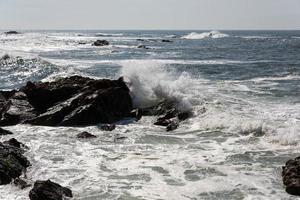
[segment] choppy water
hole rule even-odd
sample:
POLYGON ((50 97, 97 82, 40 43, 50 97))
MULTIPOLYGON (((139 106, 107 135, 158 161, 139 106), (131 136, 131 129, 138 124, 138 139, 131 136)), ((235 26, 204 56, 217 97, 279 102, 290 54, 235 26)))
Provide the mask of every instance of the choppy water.
MULTIPOLYGON (((19 125, 6 128, 16 133, 13 136, 31 148, 26 154, 33 165, 27 172, 27 179, 32 183, 38 179, 50 179, 73 189, 75 199, 86 200, 109 199, 289 199, 295 198, 285 193, 281 180, 281 167, 288 159, 299 155, 300 131, 300 31, 226 31, 222 32, 186 31, 65 31, 29 32, 18 35, 0 35, 0 55, 7 53, 12 56, 22 56, 0 64, 0 89, 12 89, 22 85, 29 80, 52 80, 57 77, 77 74, 96 78, 124 76, 131 85, 132 96, 136 106, 145 106, 155 103, 161 98, 178 98, 183 109, 193 109, 194 117, 182 123, 178 130, 167 134, 162 128, 153 125, 154 117, 144 117, 141 121, 134 123, 121 122, 113 132, 103 132, 95 126, 82 128, 38 127, 19 125), (88 131, 98 136, 97 139, 83 141, 76 139, 75 135, 84 130, 88 131), (112 44, 105 47, 94 47, 90 44, 97 39, 106 39, 112 44), (142 44, 151 49, 139 49, 135 47, 142 44), (170 39, 173 43, 163 43, 161 39, 170 39)), ((13 186, 0 186, 0 199, 14 200, 28 199, 29 189, 21 190, 13 186)), ((2 136, 2 141, 12 136, 2 136)))

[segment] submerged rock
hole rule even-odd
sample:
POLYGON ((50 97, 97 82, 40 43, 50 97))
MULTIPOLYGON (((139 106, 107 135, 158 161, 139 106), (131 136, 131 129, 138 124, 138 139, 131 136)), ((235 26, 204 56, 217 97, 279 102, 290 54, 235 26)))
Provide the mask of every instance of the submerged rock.
POLYGON ((3 130, 0 126, 0 135, 9 135, 14 134, 12 132, 4 129, 3 130))
POLYGON ((35 83, 29 82, 18 91, 6 92, 0 92, 0 112, 0 125, 14 125, 20 123, 26 123, 36 125, 54 126, 58 125, 63 126, 76 126, 93 125, 99 123, 113 123, 124 118, 129 116, 132 109, 132 102, 128 88, 122 78, 115 80, 103 79, 97 80, 79 76, 71 76, 73 77, 59 79, 53 82, 41 82, 35 83))
POLYGON ((63 200, 67 197, 73 197, 72 192, 71 190, 65 187, 63 187, 60 185, 49 180, 45 181, 36 181, 32 190, 29 192, 29 196, 30 200, 63 200))
POLYGON ((109 42, 105 40, 99 40, 95 41, 92 45, 95 46, 105 46, 109 45, 109 42))
POLYGON ((26 169, 26 168, 30 166, 30 162, 28 161, 26 157, 23 156, 24 151, 22 149, 14 147, 14 146, 7 145, 0 143, 0 185, 8 184, 14 179, 19 177, 26 169))
POLYGON ((169 43, 174 42, 172 41, 167 39, 163 39, 162 42, 169 43))
POLYGON ((282 168, 282 172, 283 182, 286 187, 286 192, 290 194, 300 196, 300 157, 297 157, 297 158, 287 161, 285 166, 283 167, 282 168))
POLYGON ((96 138, 96 136, 90 133, 85 131, 86 132, 82 132, 78 134, 77 135, 76 137, 80 139, 95 138, 96 138))
POLYGON ((23 189, 31 186, 32 185, 27 183, 27 182, 20 178, 15 178, 13 182, 15 186, 20 187, 18 188, 23 189))
POLYGON ((138 45, 137 48, 140 49, 150 49, 145 45, 138 45))

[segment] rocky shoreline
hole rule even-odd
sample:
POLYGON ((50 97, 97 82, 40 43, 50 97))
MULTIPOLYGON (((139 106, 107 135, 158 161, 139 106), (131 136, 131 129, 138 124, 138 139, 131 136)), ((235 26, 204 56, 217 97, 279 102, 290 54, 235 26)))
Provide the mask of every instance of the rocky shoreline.
MULTIPOLYGON (((174 130, 179 126, 180 122, 192 116, 190 111, 184 112, 177 109, 175 101, 171 101, 165 100, 150 108, 134 108, 129 89, 124 81, 122 77, 116 80, 102 79, 97 80, 85 77, 78 76, 64 77, 52 82, 29 82, 23 87, 17 90, 5 91, 0 91, 0 126, 10 126, 20 124, 27 124, 45 126, 84 126, 100 124, 100 129, 104 131, 112 131, 116 126, 114 123, 123 119, 132 118, 136 121, 140 120, 144 116, 157 116, 157 120, 153 125, 164 126, 168 132, 174 130)), ((22 189, 32 186, 20 177, 23 174, 26 178, 26 169, 32 165, 27 158, 23 155, 27 150, 27 146, 13 138, 0 144, 0 185, 5 185, 12 182, 17 186, 22 189)), ((29 194, 30 200, 60 200, 66 197, 70 198, 73 196, 71 190, 49 180, 43 181, 39 180, 35 182, 33 187, 29 194)), ((87 132, 83 132, 75 136, 79 139, 95 138, 96 136, 87 132)), ((11 135, 13 133, 0 127, 0 135, 11 135)))

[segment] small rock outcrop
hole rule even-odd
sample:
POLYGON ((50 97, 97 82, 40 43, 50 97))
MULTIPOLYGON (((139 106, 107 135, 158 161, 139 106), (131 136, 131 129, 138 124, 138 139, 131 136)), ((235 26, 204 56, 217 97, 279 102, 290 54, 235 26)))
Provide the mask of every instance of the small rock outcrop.
POLYGON ((75 136, 79 139, 85 139, 92 138, 96 138, 96 136, 88 132, 84 131, 85 132, 82 132, 76 135, 78 136, 75 136))
POLYGON ((3 130, 0 126, 0 135, 9 135, 14 134, 12 132, 4 129, 3 130))
POLYGON ((5 32, 6 35, 10 35, 21 34, 19 32, 15 31, 9 31, 5 32))
POLYGON ((138 45, 137 48, 140 49, 150 49, 145 45, 138 45))
POLYGON ((29 192, 29 196, 30 200, 62 200, 66 199, 66 197, 72 198, 73 197, 72 192, 71 190, 65 187, 63 187, 60 185, 49 180, 45 181, 36 181, 32 190, 29 192))
POLYGON ((154 125, 167 127, 166 128, 167 131, 172 131, 178 128, 180 122, 185 120, 191 117, 193 112, 189 111, 182 111, 177 108, 176 103, 175 101, 169 101, 165 100, 155 106, 150 108, 142 109, 142 115, 159 116, 161 116, 154 123, 154 125))
POLYGON ((34 125, 55 126, 77 126, 94 125, 98 123, 113 123, 126 117, 130 116, 132 109, 132 102, 129 90, 122 78, 115 80, 104 79, 96 80, 79 76, 73 76, 71 77, 58 79, 57 81, 51 82, 36 82, 38 83, 29 82, 23 87, 17 91, 0 91, 0 126, 14 125, 20 123, 25 123, 34 125))
POLYGON ((300 157, 297 157, 297 158, 287 161, 285 166, 282 169, 282 174, 283 182, 286 187, 286 192, 292 195, 295 195, 300 196, 300 157))
POLYGON ((173 41, 166 39, 164 39, 160 41, 163 41, 161 42, 167 43, 171 43, 173 41))
POLYGON ((22 175, 22 174, 26 169, 26 168, 30 166, 30 162, 28 161, 26 157, 23 156, 24 150, 21 149, 14 146, 8 145, 1 143, 0 144, 0 185, 2 185, 9 184, 13 179, 17 178, 22 175))
POLYGON ((91 45, 96 46, 108 46, 109 44, 109 42, 105 40, 98 40, 96 41, 91 45))

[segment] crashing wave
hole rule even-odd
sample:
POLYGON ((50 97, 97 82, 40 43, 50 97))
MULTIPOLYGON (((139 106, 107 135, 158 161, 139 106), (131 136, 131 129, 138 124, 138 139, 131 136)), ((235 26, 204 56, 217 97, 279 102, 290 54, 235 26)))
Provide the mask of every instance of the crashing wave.
POLYGON ((183 111, 187 111, 191 110, 191 105, 187 91, 187 90, 191 84, 192 79, 190 77, 187 73, 183 73, 177 76, 173 73, 166 70, 164 66, 160 63, 150 60, 148 61, 144 60, 139 61, 135 60, 136 61, 130 61, 122 64, 121 74, 125 79, 129 86, 133 100, 134 106, 142 108, 153 106, 163 100, 171 100, 177 102, 178 109, 183 111))
POLYGON ((218 31, 210 31, 212 32, 207 32, 199 33, 193 32, 189 34, 182 37, 180 38, 185 39, 202 39, 211 38, 216 39, 220 38, 229 37, 229 35, 227 34, 222 33, 218 31))

